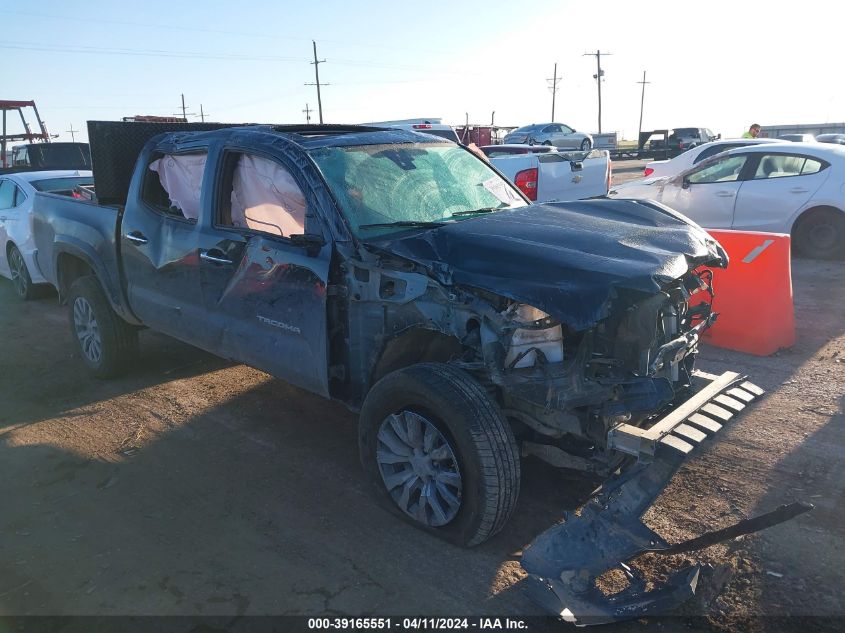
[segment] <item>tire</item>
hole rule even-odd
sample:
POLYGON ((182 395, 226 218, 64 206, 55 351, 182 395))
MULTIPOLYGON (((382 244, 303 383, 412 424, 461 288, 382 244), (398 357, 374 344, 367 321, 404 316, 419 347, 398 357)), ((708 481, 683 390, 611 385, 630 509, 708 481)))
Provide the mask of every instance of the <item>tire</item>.
POLYGON ((35 287, 32 281, 22 255, 17 247, 13 245, 9 248, 8 257, 8 264, 10 269, 13 286, 18 297, 25 301, 35 298, 35 287))
POLYGON ((792 243, 796 254, 803 257, 821 259, 840 259, 845 257, 845 213, 831 208, 821 208, 806 213, 799 218, 792 231, 792 243))
POLYGON ((547 140, 542 143, 545 146, 550 146, 552 145, 551 141, 547 140))
POLYGON ((443 364, 423 363, 398 370, 385 376, 369 391, 362 408, 359 425, 359 449, 364 470, 382 502, 390 511, 416 526, 458 545, 469 547, 480 544, 501 530, 513 512, 519 492, 520 476, 519 453, 511 430, 498 407, 483 388, 464 371, 443 364), (396 483, 390 490, 388 481, 396 483), (441 512, 433 511, 437 504, 441 512))
POLYGON ((111 307, 96 277, 84 276, 73 282, 68 294, 69 320, 71 333, 81 358, 89 372, 97 378, 111 378, 123 374, 137 357, 138 351, 138 341, 137 330, 120 318, 111 307))
POLYGON ((584 139, 581 144, 580 147, 581 151, 590 151, 592 145, 589 139, 584 139))

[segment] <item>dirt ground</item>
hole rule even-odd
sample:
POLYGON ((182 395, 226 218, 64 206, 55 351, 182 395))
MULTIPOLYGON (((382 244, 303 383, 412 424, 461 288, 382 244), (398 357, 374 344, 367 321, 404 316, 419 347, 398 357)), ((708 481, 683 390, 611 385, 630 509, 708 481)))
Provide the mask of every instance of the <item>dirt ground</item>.
MULTIPOLYGON (((258 371, 221 360, 153 332, 141 332, 142 358, 129 376, 110 382, 89 379, 73 352, 65 312, 53 295, 28 303, 18 303, 7 280, 0 280, 0 615, 75 615, 410 614, 425 615, 538 613, 521 590, 520 550, 537 534, 583 502, 593 485, 533 461, 525 461, 522 490, 515 517, 502 533, 475 550, 452 547, 393 518, 378 506, 364 482, 356 450, 356 417, 344 407, 293 388, 258 371)), ((815 503, 814 511, 762 533, 685 556, 729 568, 728 584, 716 599, 694 601, 682 608, 686 630, 776 631, 839 630, 845 625, 845 437, 845 262, 796 261, 793 268, 798 344, 769 358, 705 347, 698 366, 708 372, 744 371, 769 394, 702 448, 679 473, 648 515, 648 523, 672 543, 798 499, 815 503), (841 619, 805 621, 802 616, 828 616, 841 619)), ((661 573, 666 560, 644 557, 639 564, 652 573, 661 573)), ((639 632, 644 624, 636 622, 603 629, 639 632)))

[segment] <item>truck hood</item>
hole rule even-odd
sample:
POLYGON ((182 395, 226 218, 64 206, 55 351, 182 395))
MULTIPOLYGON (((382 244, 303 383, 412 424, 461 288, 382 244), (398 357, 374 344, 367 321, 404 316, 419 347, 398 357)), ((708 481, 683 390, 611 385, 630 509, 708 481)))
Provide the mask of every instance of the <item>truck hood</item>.
POLYGON ((700 227, 667 207, 655 203, 630 200, 595 200, 531 205, 451 223, 439 228, 374 239, 369 245, 424 266, 441 283, 474 287, 537 307, 577 330, 586 329, 608 316, 611 302, 617 295, 617 288, 652 293, 699 265, 726 267, 729 258, 721 246, 700 227))

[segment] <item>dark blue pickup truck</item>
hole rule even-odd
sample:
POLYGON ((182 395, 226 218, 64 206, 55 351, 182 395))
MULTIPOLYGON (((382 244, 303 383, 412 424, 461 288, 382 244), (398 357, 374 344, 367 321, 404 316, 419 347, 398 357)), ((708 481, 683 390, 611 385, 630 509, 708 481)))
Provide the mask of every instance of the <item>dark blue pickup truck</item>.
POLYGON ((130 368, 138 350, 138 329, 145 326, 255 368, 360 411, 360 451, 364 469, 387 507, 400 517, 460 545, 476 545, 502 529, 514 509, 520 484, 520 459, 527 456, 603 478, 607 483, 579 515, 538 538, 522 558, 554 613, 603 613, 606 620, 633 616, 657 601, 664 607, 687 597, 695 587, 697 568, 680 573, 664 595, 631 587, 608 603, 595 596, 589 580, 642 551, 670 547, 639 520, 689 453, 762 392, 735 372, 714 376, 693 370, 699 336, 713 321, 709 266, 724 267, 728 260, 720 245, 696 225, 662 206, 621 199, 533 205, 490 164, 456 143, 416 132, 347 126, 245 126, 202 131, 170 130, 161 124, 91 122, 89 126, 99 205, 39 194, 34 215, 38 265, 69 307, 71 329, 83 362, 94 375, 107 378, 130 368))

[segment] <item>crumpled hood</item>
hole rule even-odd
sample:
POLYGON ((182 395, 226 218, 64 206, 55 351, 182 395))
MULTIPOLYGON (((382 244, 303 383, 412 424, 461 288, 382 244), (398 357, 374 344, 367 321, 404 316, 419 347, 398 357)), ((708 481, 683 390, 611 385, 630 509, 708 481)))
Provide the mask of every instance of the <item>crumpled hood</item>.
POLYGON ((463 220, 435 229, 373 240, 371 245, 424 266, 441 282, 474 287, 538 307, 577 330, 587 329, 608 315, 610 303, 619 287, 654 294, 667 282, 680 277, 698 265, 726 266, 728 257, 721 246, 700 227, 667 207, 655 203, 630 200, 592 200, 534 205, 463 220))

